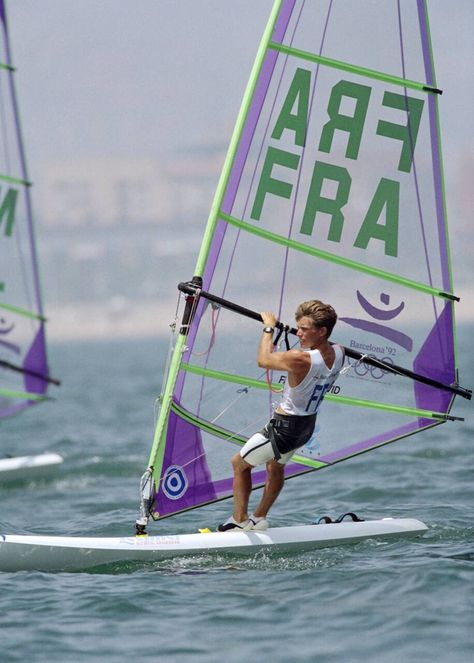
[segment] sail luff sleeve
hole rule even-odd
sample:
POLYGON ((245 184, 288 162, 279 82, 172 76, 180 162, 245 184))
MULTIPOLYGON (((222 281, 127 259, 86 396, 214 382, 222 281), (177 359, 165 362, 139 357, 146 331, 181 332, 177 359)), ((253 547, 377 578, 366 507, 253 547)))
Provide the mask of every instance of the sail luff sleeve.
POLYGON ((276 0, 274 4, 256 56, 236 122, 224 164, 211 208, 202 243, 195 270, 195 275, 202 277, 214 235, 219 213, 229 180, 246 120, 249 112, 260 73, 277 20, 284 0, 276 0))

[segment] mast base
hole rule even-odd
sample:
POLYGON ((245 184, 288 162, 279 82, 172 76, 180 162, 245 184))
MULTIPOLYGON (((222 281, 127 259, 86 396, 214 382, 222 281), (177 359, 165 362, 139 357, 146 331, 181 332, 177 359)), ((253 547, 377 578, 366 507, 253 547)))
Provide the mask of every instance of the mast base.
POLYGON ((146 530, 147 523, 143 523, 138 521, 136 521, 135 526, 135 536, 146 536, 149 534, 146 530))

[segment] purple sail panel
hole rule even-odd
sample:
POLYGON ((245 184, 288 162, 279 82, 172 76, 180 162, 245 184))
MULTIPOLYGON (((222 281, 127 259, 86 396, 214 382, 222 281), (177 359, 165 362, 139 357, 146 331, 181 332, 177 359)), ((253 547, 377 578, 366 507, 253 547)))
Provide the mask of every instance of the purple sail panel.
POLYGON ((185 510, 213 500, 217 498, 203 448, 201 432, 197 427, 179 417, 175 412, 171 412, 169 418, 162 472, 154 499, 153 511, 162 516, 178 511, 185 510))
MULTIPOLYGON (((414 362, 414 371, 448 385, 455 383, 455 363, 454 352, 452 302, 447 302, 442 313, 419 352, 414 362)), ((453 396, 448 392, 416 382, 414 386, 417 407, 438 412, 448 412, 453 396)))
MULTIPOLYGON (((24 359, 23 366, 26 370, 46 376, 48 375, 48 368, 46 358, 46 351, 44 326, 42 323, 37 334, 29 350, 24 359)), ((40 394, 45 394, 47 390, 47 381, 31 374, 25 373, 24 379, 25 391, 40 394)))
MULTIPOLYGON (((427 428, 440 425, 442 422, 424 418, 419 418, 399 427, 357 442, 336 450, 336 451, 318 456, 317 461, 323 464, 318 470, 343 460, 348 459, 389 443, 398 440, 405 438, 427 428)), ((307 467, 298 463, 289 462, 285 469, 285 477, 291 477, 309 471, 307 467)))
POLYGON ((23 401, 0 409, 0 418, 4 418, 12 416, 17 414, 21 412, 31 406, 37 403, 37 401, 23 401))
POLYGON ((395 430, 384 432, 383 434, 369 438, 353 444, 329 454, 318 457, 319 461, 330 464, 346 458, 354 456, 376 447, 380 446, 389 441, 400 439, 416 432, 420 427, 420 420, 402 426, 395 430))

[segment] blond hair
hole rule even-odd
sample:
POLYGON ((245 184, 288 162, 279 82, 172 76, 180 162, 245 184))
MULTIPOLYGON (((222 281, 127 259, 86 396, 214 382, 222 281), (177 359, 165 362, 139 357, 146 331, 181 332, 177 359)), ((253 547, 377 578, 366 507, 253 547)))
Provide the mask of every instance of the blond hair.
POLYGON ((337 319, 337 315, 333 307, 318 300, 311 300, 303 302, 299 305, 294 316, 297 322, 303 317, 307 317, 311 318, 315 327, 325 327, 327 331, 327 338, 329 338, 336 323, 337 319))

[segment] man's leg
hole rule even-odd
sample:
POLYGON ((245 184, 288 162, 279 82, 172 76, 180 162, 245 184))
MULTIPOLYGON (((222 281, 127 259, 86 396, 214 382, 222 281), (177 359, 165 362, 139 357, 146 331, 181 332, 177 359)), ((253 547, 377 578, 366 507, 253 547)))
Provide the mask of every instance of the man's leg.
MULTIPOLYGON (((282 490, 284 483, 284 466, 273 459, 266 464, 267 476, 263 494, 260 502, 254 512, 254 515, 259 518, 265 518, 268 512, 282 490)), ((247 506, 248 504, 248 497, 247 499, 247 506)))
POLYGON ((241 458, 240 452, 232 457, 232 464, 234 472, 233 486, 234 500, 234 511, 233 516, 236 522, 240 523, 248 519, 248 504, 252 486, 251 475, 252 466, 241 458))

